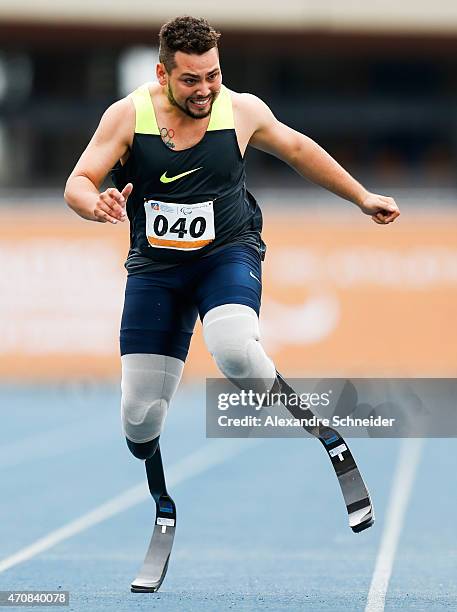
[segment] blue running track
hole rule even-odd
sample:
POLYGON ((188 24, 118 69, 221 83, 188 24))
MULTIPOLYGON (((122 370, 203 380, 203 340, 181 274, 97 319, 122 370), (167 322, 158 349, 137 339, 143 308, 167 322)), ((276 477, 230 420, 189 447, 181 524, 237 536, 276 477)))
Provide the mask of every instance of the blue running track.
MULTIPOLYGON (((158 594, 130 594, 130 585, 142 563, 152 531, 155 505, 149 498, 0 572, 0 590, 68 590, 72 594, 68 610, 86 612, 159 610, 164 612, 217 611, 364 611, 386 522, 386 512, 402 440, 350 440, 350 445, 371 492, 376 510, 376 526, 358 535, 351 532, 335 475, 320 444, 313 439, 223 440, 205 439, 204 385, 182 386, 170 411, 161 445, 167 471, 197 451, 215 457, 220 443, 222 459, 192 477, 187 477, 168 488, 177 505, 178 518, 175 543, 166 580, 158 594), (236 451, 222 458, 232 443, 236 451)), ((144 466, 128 452, 120 432, 119 393, 115 386, 10 387, 1 387, 2 423, 0 434, 0 563, 25 548, 145 480, 144 466)), ((454 505, 456 440, 425 440, 407 506, 385 599, 377 610, 412 610, 416 611, 457 610, 457 554, 454 505)))

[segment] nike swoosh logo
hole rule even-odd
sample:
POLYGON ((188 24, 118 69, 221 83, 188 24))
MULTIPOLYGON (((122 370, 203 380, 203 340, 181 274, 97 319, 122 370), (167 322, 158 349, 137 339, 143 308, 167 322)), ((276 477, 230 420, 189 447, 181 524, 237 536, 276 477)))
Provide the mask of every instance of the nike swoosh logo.
POLYGON ((260 280, 251 272, 253 271, 250 271, 250 276, 254 278, 256 280, 261 284, 260 280))
POLYGON ((166 176, 167 172, 166 170, 160 178, 161 183, 169 183, 175 181, 188 175, 198 170, 202 169, 202 167, 200 167, 182 173, 177 175, 173 177, 168 177, 166 176))

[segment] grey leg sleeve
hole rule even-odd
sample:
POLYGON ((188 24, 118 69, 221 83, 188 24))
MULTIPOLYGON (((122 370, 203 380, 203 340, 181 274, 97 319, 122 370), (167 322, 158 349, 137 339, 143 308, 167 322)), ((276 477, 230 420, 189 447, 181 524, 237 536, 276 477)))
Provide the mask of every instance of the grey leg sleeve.
POLYGON ((203 319, 203 331, 206 344, 216 363, 222 373, 240 388, 248 387, 260 392, 270 391, 276 378, 276 371, 273 362, 266 354, 260 342, 260 335, 258 318, 256 312, 251 308, 245 305, 235 304, 227 304, 210 309, 203 319), (243 379, 249 379, 243 383, 243 379))
POLYGON ((183 370, 184 362, 176 358, 157 354, 127 354, 122 357, 122 378, 121 387, 122 393, 121 414, 124 433, 128 441, 138 444, 150 442, 159 436, 163 427, 169 404, 178 386, 183 370))

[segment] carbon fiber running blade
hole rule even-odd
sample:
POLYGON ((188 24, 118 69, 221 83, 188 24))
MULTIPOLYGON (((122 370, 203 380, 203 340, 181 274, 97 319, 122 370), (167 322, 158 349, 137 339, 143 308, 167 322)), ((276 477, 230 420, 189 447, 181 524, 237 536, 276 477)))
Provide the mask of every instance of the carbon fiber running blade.
POLYGON ((138 575, 131 585, 131 592, 156 592, 160 587, 165 577, 173 544, 176 526, 176 509, 173 501, 168 495, 160 497, 157 507, 157 514, 153 532, 143 565, 138 575))
MULTIPOLYGON (((349 525, 354 532, 360 532, 374 524, 374 510, 368 490, 352 455, 346 443, 337 431, 329 427, 320 426, 318 427, 304 427, 309 433, 320 440, 330 459, 338 479, 348 514, 349 525)), ((285 406, 294 418, 310 420, 314 415, 309 407, 304 409, 294 404, 294 401, 285 406)), ((277 371, 277 378, 282 392, 289 396, 297 396, 293 390, 277 371)))
POLYGON ((368 490, 352 455, 344 439, 334 430, 330 428, 321 428, 321 433, 319 439, 326 450, 329 457, 335 470, 348 513, 349 525, 354 532, 359 532, 373 525, 374 521, 374 512, 370 496, 368 490))

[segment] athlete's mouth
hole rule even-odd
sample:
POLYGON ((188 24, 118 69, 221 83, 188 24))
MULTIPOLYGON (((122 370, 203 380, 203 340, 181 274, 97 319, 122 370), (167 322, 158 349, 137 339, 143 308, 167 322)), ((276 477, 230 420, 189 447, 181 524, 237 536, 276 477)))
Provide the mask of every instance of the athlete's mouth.
POLYGON ((211 96, 210 96, 206 98, 196 99, 190 99, 190 102, 196 106, 200 107, 204 107, 205 106, 210 102, 211 98, 211 96))

